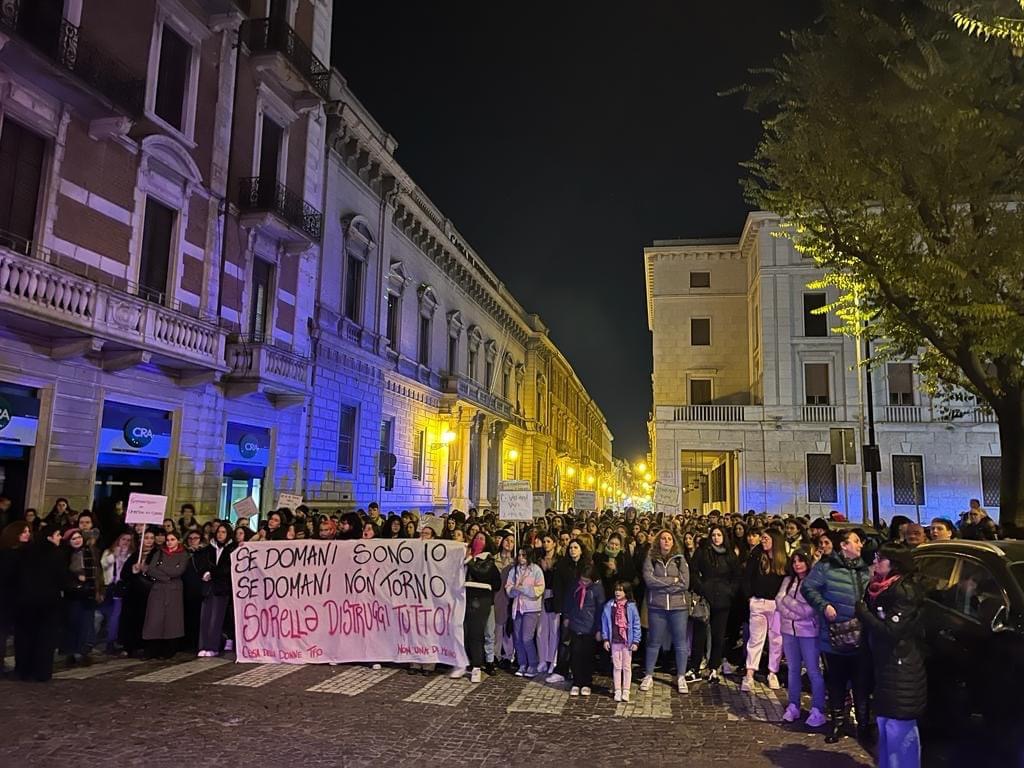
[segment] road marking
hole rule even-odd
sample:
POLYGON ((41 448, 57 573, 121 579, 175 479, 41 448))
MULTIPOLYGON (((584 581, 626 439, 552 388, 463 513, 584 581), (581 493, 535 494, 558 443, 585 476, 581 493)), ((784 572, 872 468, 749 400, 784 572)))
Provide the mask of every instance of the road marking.
POLYGON ((79 680, 90 679, 102 675, 110 673, 134 666, 144 663, 137 659, 116 659, 86 667, 79 667, 67 670, 54 674, 52 678, 59 679, 74 679, 79 680))
POLYGON ((397 673, 398 669, 390 669, 374 670, 368 667, 354 666, 347 669, 318 684, 306 689, 307 691, 312 692, 347 695, 354 696, 364 692, 385 679, 397 673))
POLYGON ((538 714, 560 714, 569 700, 568 692, 561 688, 557 688, 539 683, 531 682, 526 684, 515 701, 506 708, 506 713, 521 712, 526 712, 538 714))
POLYGON ((459 679, 452 679, 445 675, 433 679, 419 690, 404 699, 405 702, 430 704, 440 706, 457 706, 475 689, 480 687, 481 683, 471 683, 468 675, 459 679))
POLYGON ((231 662, 231 660, 222 658, 205 658, 168 666, 140 676, 128 679, 130 682, 167 683, 186 678, 231 662))
POLYGON ((213 685, 222 685, 257 688, 303 669, 303 665, 279 664, 262 664, 238 674, 216 681, 213 685))

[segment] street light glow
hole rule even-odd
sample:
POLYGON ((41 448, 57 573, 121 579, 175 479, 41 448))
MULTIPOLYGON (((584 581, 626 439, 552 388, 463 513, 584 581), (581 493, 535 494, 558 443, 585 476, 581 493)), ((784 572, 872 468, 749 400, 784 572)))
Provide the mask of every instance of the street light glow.
POLYGON ((515 462, 518 458, 519 454, 517 450, 513 448, 508 451, 508 457, 509 461, 515 462))
POLYGON ((447 429, 442 432, 441 436, 441 440, 442 444, 447 445, 453 442, 456 438, 456 433, 449 429, 447 429))

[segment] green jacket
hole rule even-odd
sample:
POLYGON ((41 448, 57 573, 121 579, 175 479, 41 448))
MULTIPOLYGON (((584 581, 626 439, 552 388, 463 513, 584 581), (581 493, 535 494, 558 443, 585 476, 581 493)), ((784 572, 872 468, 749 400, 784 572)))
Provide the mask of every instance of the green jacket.
MULTIPOLYGON (((823 616, 825 608, 830 605, 837 611, 835 622, 845 622, 856 617, 856 604, 862 600, 870 578, 868 566, 860 557, 850 563, 838 552, 833 552, 829 557, 818 562, 803 581, 801 591, 807 601, 823 618, 819 623, 819 646, 822 651, 828 653, 841 653, 831 646, 829 635, 829 621, 823 616)), ((849 653, 858 653, 858 649, 849 653)))

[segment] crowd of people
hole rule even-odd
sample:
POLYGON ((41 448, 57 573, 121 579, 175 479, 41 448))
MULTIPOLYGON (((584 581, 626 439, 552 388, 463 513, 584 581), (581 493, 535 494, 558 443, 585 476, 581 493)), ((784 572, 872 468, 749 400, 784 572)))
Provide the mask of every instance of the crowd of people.
MULTIPOLYGON (((801 720, 804 674, 811 694, 805 726, 824 729, 828 742, 850 735, 878 741, 883 765, 916 766, 921 749, 915 723, 925 709, 927 689, 919 626, 923 592, 915 576, 911 549, 929 539, 996 538, 998 529, 975 499, 958 525, 939 517, 926 528, 900 515, 871 535, 831 514, 830 519, 690 510, 674 515, 624 512, 552 512, 515 531, 488 509, 425 517, 409 511, 383 515, 378 504, 347 513, 320 514, 303 507, 271 511, 255 529, 219 519, 200 523, 190 503, 161 527, 125 525, 123 504, 111 503, 98 513, 74 510, 61 498, 44 518, 27 509, 0 532, 0 654, 12 634, 16 645, 13 675, 22 680, 49 680, 58 649, 68 665, 91 664, 94 650, 112 655, 168 658, 181 651, 207 657, 233 651, 230 552, 242 542, 291 539, 436 538, 466 543, 464 640, 470 664, 448 674, 477 682, 500 667, 526 679, 541 676, 550 685, 567 685, 571 696, 591 696, 596 671, 610 676, 615 701, 630 701, 634 663, 639 667, 639 691, 651 690, 658 665, 674 677, 677 692, 685 695, 695 683, 719 684, 726 675, 740 675, 742 691, 753 691, 759 676, 768 689, 779 690, 785 660, 786 722, 801 720)), ((431 673, 433 665, 413 664, 410 673, 431 673)))

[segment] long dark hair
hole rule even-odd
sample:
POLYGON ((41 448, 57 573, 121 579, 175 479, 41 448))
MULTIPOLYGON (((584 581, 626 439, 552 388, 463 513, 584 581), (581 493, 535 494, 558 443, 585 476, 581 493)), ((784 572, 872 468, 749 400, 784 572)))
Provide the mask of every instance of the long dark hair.
POLYGON ((793 594, 799 587, 802 581, 810 571, 813 566, 813 564, 810 552, 804 548, 800 548, 793 552, 789 557, 787 561, 787 574, 790 579, 787 589, 787 594, 793 594), (793 567, 796 560, 804 563, 807 568, 807 572, 804 577, 798 575, 793 567))
POLYGON ((761 532, 762 537, 766 535, 770 537, 772 544, 772 549, 770 554, 763 549, 763 545, 759 545, 761 549, 761 560, 760 565, 761 573, 766 575, 770 573, 778 576, 785 575, 788 567, 788 559, 786 555, 784 536, 781 532, 774 528, 768 528, 761 532))

